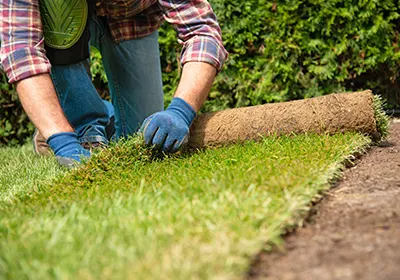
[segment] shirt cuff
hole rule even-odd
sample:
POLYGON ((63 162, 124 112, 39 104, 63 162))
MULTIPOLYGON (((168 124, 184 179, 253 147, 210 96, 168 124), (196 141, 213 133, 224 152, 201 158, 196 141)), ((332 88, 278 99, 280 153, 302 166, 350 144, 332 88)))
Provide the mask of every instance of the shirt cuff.
POLYGON ((1 62, 4 70, 8 77, 9 83, 14 83, 27 78, 40 74, 46 73, 50 73, 51 65, 45 54, 44 50, 33 47, 27 47, 25 48, 21 48, 16 50, 2 58, 1 62))
POLYGON ((223 65, 228 56, 228 54, 223 45, 217 41, 213 38, 205 36, 195 36, 184 44, 181 54, 181 65, 183 65, 187 62, 193 61, 200 62, 205 62, 210 64, 214 66, 218 71, 221 71, 223 65))

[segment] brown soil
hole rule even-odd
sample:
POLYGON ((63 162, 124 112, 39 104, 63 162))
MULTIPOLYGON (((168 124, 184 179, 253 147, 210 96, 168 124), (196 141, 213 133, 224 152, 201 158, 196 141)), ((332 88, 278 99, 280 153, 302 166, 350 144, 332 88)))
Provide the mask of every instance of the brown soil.
POLYGON ((241 140, 256 139, 263 135, 279 134, 277 135, 308 132, 319 133, 334 133, 348 131, 356 131, 377 137, 377 133, 373 107, 373 96, 370 90, 365 92, 334 94, 303 100, 232 109, 200 115, 194 122, 191 129, 189 146, 192 148, 200 148, 205 146, 229 144, 241 140))
POLYGON ((307 224, 285 238, 284 251, 276 249, 271 254, 263 253, 259 255, 249 275, 250 279, 385 279, 389 280, 400 279, 400 123, 392 123, 390 140, 384 145, 373 148, 357 162, 355 166, 346 170, 339 184, 329 192, 319 204, 314 208, 315 213, 307 224))

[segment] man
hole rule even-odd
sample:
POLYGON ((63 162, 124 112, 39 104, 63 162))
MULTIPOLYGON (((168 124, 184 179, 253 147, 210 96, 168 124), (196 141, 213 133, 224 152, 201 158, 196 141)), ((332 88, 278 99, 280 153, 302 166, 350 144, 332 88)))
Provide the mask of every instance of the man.
POLYGON ((68 166, 91 154, 80 144, 107 144, 108 136, 105 130, 109 124, 110 108, 100 99, 87 74, 88 40, 100 50, 108 80, 115 117, 116 138, 136 133, 141 122, 145 143, 165 152, 176 152, 185 140, 194 117, 206 99, 216 74, 221 68, 227 54, 222 44, 220 30, 214 14, 208 2, 204 0, 191 1, 167 0, 105 0, 97 2, 81 0, 39 0, 6 0, 2 0, 0 6, 1 63, 11 83, 15 83, 19 97, 27 114, 54 152, 61 164, 68 166), (183 48, 181 56, 182 74, 178 88, 169 107, 163 112, 163 96, 157 30, 164 20, 174 25, 183 48))

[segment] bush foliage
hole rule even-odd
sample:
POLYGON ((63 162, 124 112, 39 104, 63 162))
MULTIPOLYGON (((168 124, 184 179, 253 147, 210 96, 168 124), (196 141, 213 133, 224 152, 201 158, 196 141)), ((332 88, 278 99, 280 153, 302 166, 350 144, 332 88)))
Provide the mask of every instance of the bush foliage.
POLYGON ((400 52, 397 43, 398 35, 399 1, 361 0, 343 1, 331 0, 291 1, 235 1, 213 0, 213 6, 221 22, 225 44, 230 53, 230 57, 223 72, 218 78, 211 97, 217 101, 210 104, 212 110, 220 107, 211 104, 233 107, 252 105, 269 102, 276 102, 311 97, 341 91, 352 91, 369 88, 389 99, 393 87, 398 88, 398 76, 400 52))
MULTIPOLYGON (((224 43, 230 56, 219 76, 202 111, 207 111, 312 97, 334 92, 359 90, 368 88, 381 95, 387 100, 390 108, 399 108, 400 84, 398 75, 400 68, 399 32, 400 20, 399 1, 387 0, 350 0, 268 1, 252 0, 248 1, 210 0, 219 19, 223 34, 224 43)), ((32 127, 27 125, 27 118, 23 117, 19 105, 12 107, 8 104, 17 104, 15 94, 3 81, 1 98, 0 143, 19 142, 31 133, 32 127)), ((167 103, 176 88, 180 76, 179 55, 181 49, 176 40, 176 34, 170 25, 164 25, 160 30, 160 45, 165 95, 167 103)), ((102 94, 107 90, 106 79, 101 65, 99 53, 94 52, 92 69, 96 86, 102 94)))
POLYGON ((31 136, 34 130, 34 126, 30 122, 28 118, 23 110, 13 86, 9 85, 5 76, 0 73, 0 145, 14 145, 23 143, 26 141, 27 137, 31 136))

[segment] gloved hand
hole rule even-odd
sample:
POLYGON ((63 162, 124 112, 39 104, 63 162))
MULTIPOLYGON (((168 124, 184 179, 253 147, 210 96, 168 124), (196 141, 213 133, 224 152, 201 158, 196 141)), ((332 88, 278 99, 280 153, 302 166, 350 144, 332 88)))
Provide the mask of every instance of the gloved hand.
POLYGON ((76 163, 80 163, 82 158, 90 158, 90 152, 82 147, 77 139, 77 134, 73 132, 61 132, 63 133, 52 134, 46 141, 51 148, 54 152, 57 158, 59 164, 66 167, 73 167, 76 163))
POLYGON ((180 98, 173 98, 172 102, 165 111, 155 113, 147 118, 144 122, 140 130, 143 132, 144 139, 146 144, 154 146, 154 150, 161 150, 165 152, 173 153, 179 150, 183 143, 187 142, 188 138, 189 128, 193 121, 196 115, 196 112, 187 102, 180 98))

